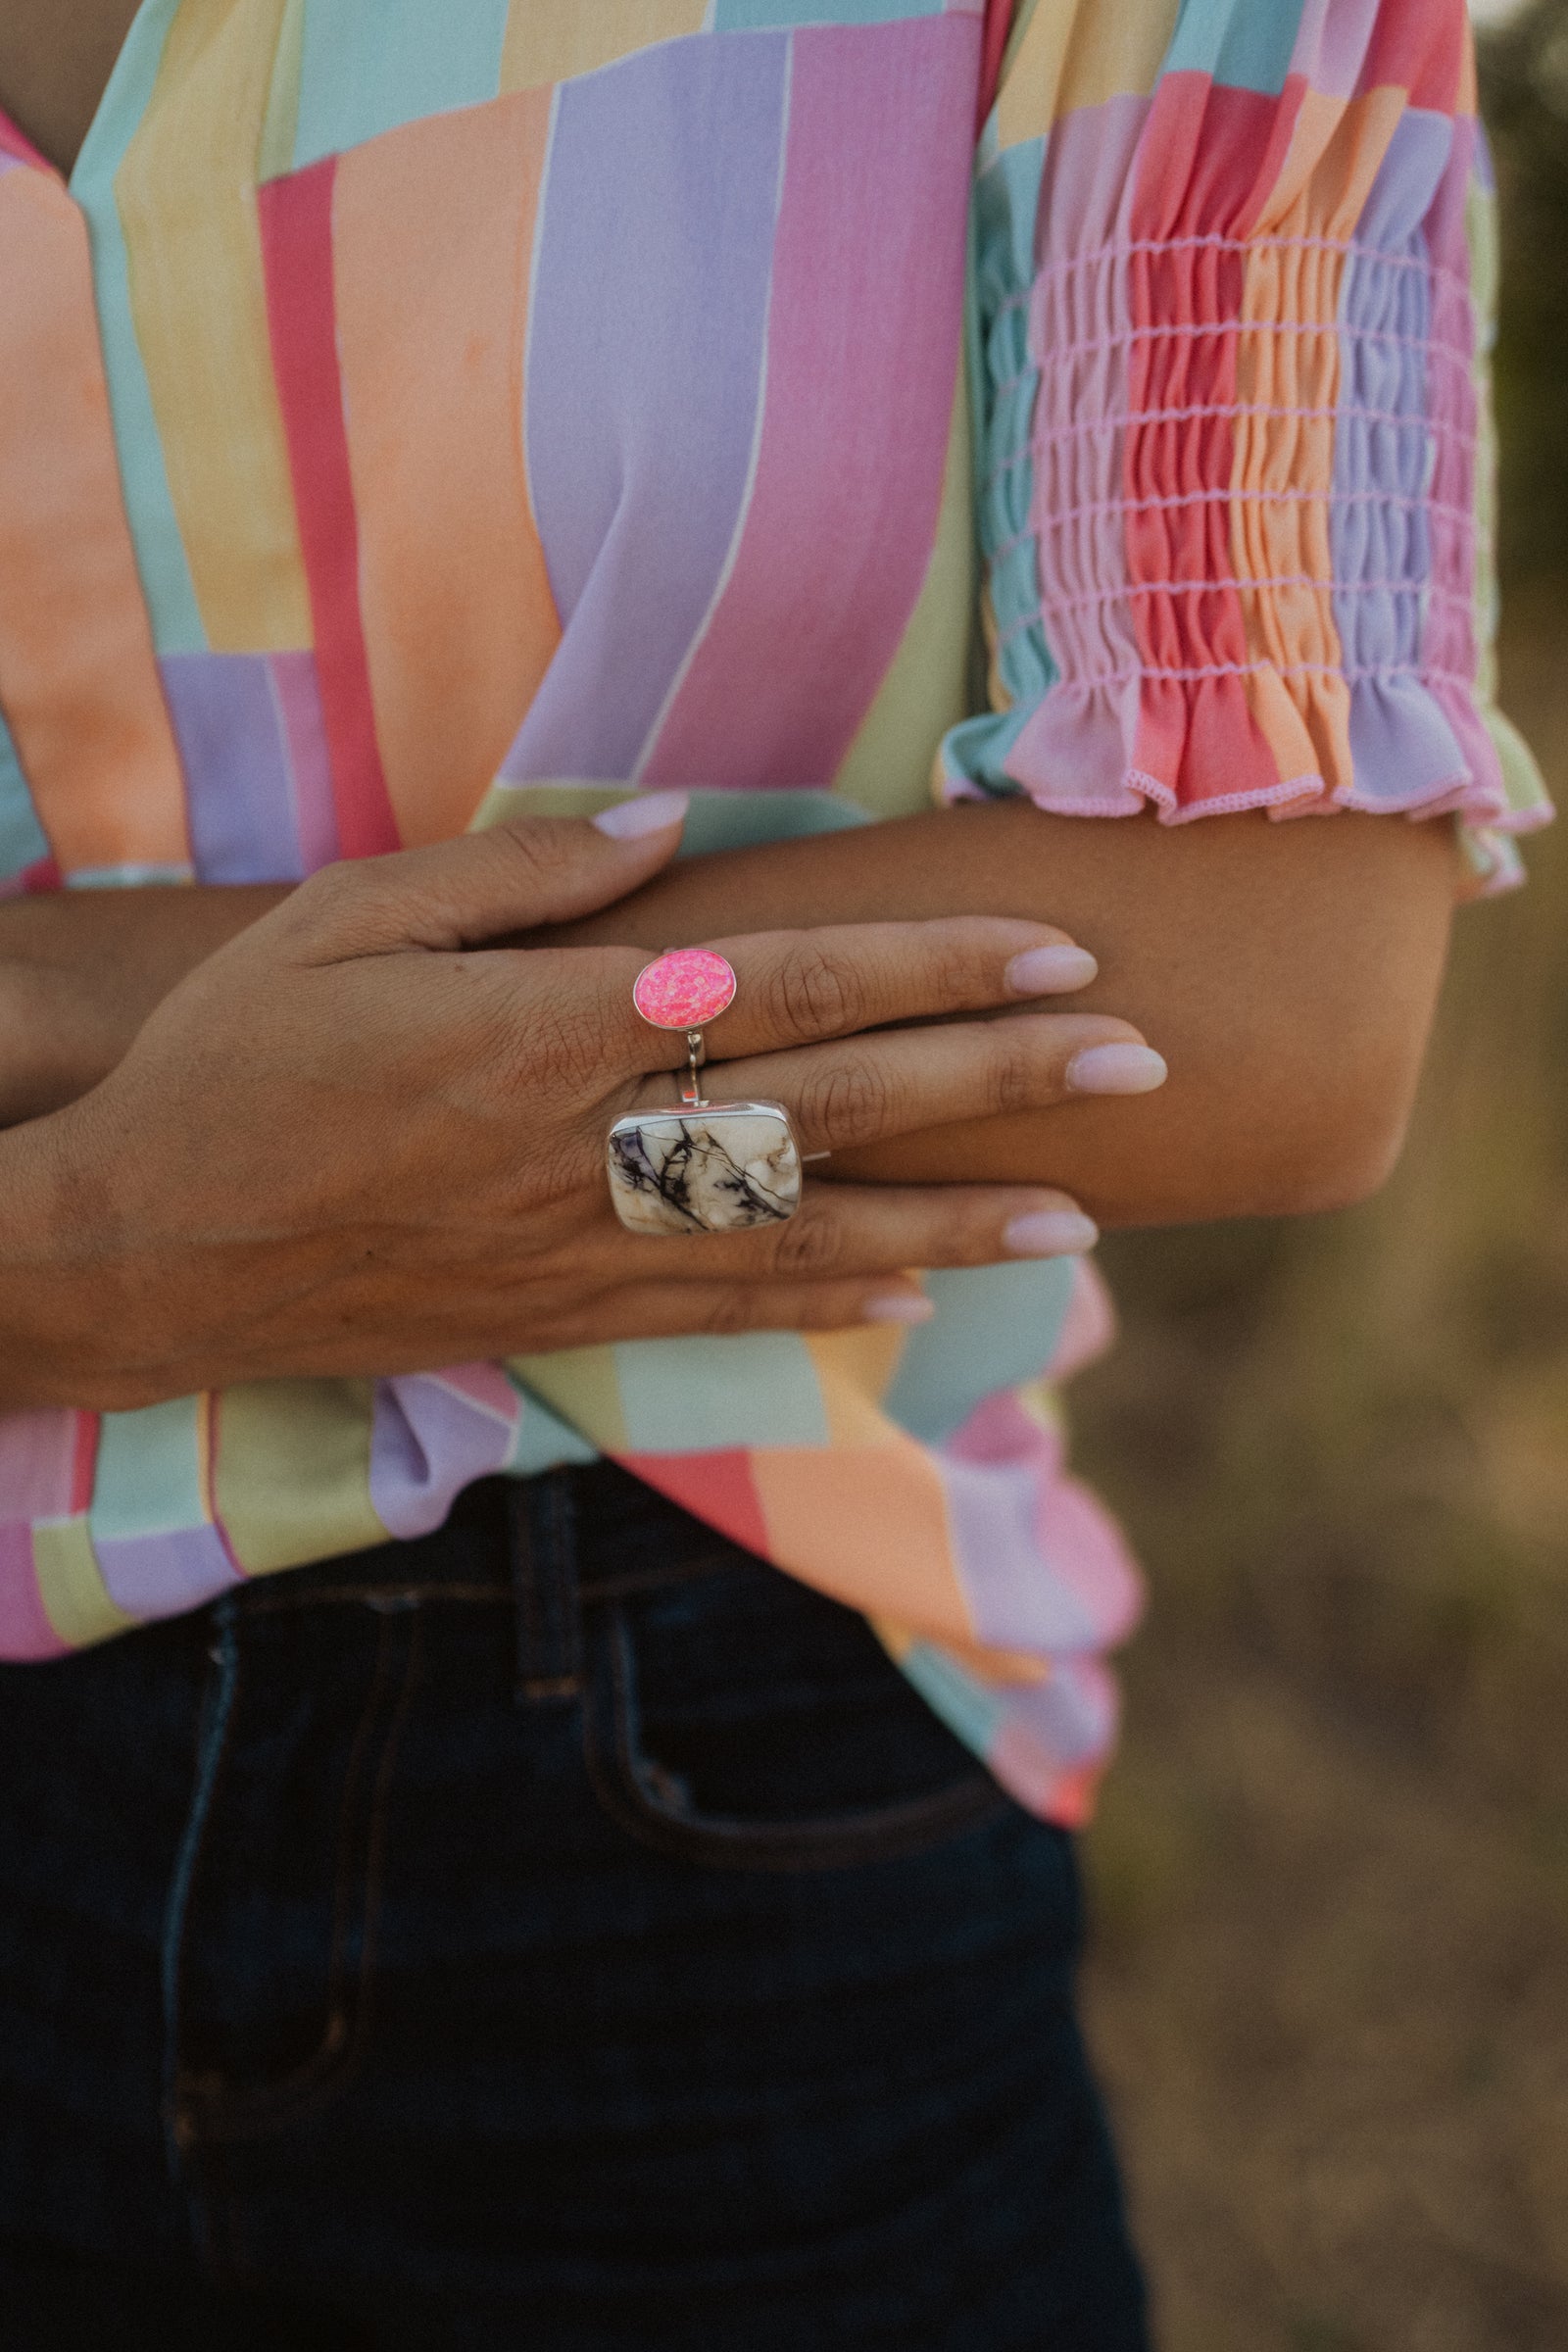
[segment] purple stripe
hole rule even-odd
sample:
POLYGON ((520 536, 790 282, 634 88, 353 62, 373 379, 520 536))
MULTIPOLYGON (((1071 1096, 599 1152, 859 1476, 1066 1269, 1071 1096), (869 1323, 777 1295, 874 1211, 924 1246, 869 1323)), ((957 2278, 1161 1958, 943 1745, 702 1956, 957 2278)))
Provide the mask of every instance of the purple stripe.
POLYGON ((1357 88, 1368 46, 1383 0, 1305 0, 1290 69, 1292 74, 1302 75, 1313 90, 1324 96, 1349 99, 1357 88))
POLYGON ((233 884, 299 879, 304 871, 295 820, 292 779, 268 656, 204 652, 166 656, 160 665, 185 776, 188 820, 197 879, 205 883, 233 884))
POLYGON ((195 1607, 242 1581, 215 1527, 203 1526, 128 1538, 95 1538, 93 1546, 106 1588, 115 1603, 126 1613, 143 1621, 164 1618, 195 1607))
MULTIPOLYGON (((1432 368, 1428 398, 1438 437, 1432 483, 1432 574, 1436 593, 1427 617, 1423 660, 1434 677, 1434 693, 1456 735, 1471 781, 1493 792, 1497 816, 1506 811, 1507 796, 1496 749, 1470 687, 1479 670, 1476 600, 1479 399, 1476 384, 1476 319, 1466 291, 1471 268, 1467 216, 1480 134, 1473 118, 1455 122, 1451 153, 1424 228, 1433 267, 1432 335, 1440 350, 1463 354, 1464 366, 1445 357, 1432 368)), ((1488 812, 1473 796, 1466 811, 1478 822, 1488 812)))
POLYGON ((979 1463, 957 1460, 945 1451, 939 1458, 956 1564, 977 1641, 998 1646, 1047 1651, 1090 1648, 1104 1639, 1103 1617, 1042 1558, 1037 1535, 1043 1483, 1036 1466, 1026 1463, 979 1463))
POLYGON ((1041 1759, 1060 1773, 1083 1767, 1103 1755, 1114 1737, 1117 1713, 1115 1687, 1098 1660, 1054 1660, 1052 1676, 1040 1685, 1010 1690, 1004 1698, 1004 1725, 990 1760, 995 1765, 1003 1761, 998 1752, 1003 1742, 1026 1741, 1041 1759))
POLYGON ((506 778, 627 779, 709 608, 745 500, 762 361, 788 57, 787 35, 675 40, 562 88, 546 179, 529 345, 526 434, 533 506, 564 638, 501 771, 506 778))
POLYGON ((369 1475, 370 1506, 392 1537, 407 1540, 443 1525, 456 1494, 470 1482, 505 1468, 516 1434, 517 1410, 508 1422, 433 1378, 413 1376, 376 1383, 369 1475))
POLYGON ((972 17, 948 15, 904 23, 800 31, 794 39, 787 158, 775 251, 765 404, 754 488, 733 569, 643 773, 643 781, 763 789, 823 787, 831 781, 899 647, 931 560, 948 444, 963 295, 965 195, 971 165, 970 101, 975 84, 978 26, 972 17))
POLYGON ((1434 572, 1431 522, 1424 501, 1430 493, 1432 378, 1452 364, 1421 349, 1433 328, 1432 288, 1426 253, 1420 226, 1448 160, 1453 128, 1447 117, 1412 110, 1400 119, 1368 200, 1345 275, 1341 306, 1341 387, 1331 516, 1335 614, 1346 667, 1352 673, 1349 730, 1357 800, 1372 806, 1405 806, 1457 779, 1464 767, 1458 743, 1433 696, 1414 674, 1423 661, 1427 592, 1434 572), (1364 677, 1354 673, 1378 667, 1408 672, 1401 676, 1364 677), (1367 592, 1359 582, 1407 582, 1367 592), (1374 489, 1390 493, 1388 504, 1365 496, 1374 489))

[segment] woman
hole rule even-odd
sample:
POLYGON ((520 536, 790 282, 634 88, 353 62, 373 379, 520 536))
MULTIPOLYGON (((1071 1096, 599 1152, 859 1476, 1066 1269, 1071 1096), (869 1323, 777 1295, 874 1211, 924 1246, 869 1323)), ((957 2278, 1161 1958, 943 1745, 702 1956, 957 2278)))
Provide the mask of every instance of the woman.
POLYGON ((1102 1222, 1300 1211, 1361 1197, 1397 1149, 1462 875, 1499 878, 1541 794, 1480 682, 1482 367, 1465 226, 1485 206, 1460 0, 713 1, 125 0, 25 1, 0 31, 0 534, 6 839, 23 895, 5 912, 4 1622, 0 2270, 40 2342, 141 2310, 158 2340, 417 2344, 1121 2346, 1145 2341, 1141 2290, 1070 2007, 1076 1922, 1069 1840, 1111 1735, 1102 1655, 1137 1605, 1114 1532, 1063 1472, 1043 1375, 1080 1360, 1103 1320, 1081 1252, 1102 1222), (772 1100, 834 1171, 785 1222, 670 1245, 617 1226, 605 1188, 606 1132, 670 1103, 674 1055, 633 1008, 648 956, 714 941, 739 984, 699 1027, 727 1101, 772 1100), (992 657, 984 697, 967 688, 976 604, 992 657))

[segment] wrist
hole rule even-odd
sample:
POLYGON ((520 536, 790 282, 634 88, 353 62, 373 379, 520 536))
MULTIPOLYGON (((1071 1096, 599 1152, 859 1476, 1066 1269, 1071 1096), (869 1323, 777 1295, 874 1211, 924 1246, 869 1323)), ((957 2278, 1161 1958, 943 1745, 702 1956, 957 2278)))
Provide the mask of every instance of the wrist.
POLYGON ((0 962, 0 1129, 40 1118, 78 1100, 116 1066, 134 1036, 134 1023, 118 1016, 113 1004, 81 988, 70 972, 8 958, 0 962))
POLYGON ((73 1109, 19 1124, 0 1134, 0 1412, 64 1405, 99 1409, 112 1404, 105 1339, 119 1324, 115 1309, 114 1251, 108 1230, 108 1190, 101 1177, 92 1120, 73 1109))

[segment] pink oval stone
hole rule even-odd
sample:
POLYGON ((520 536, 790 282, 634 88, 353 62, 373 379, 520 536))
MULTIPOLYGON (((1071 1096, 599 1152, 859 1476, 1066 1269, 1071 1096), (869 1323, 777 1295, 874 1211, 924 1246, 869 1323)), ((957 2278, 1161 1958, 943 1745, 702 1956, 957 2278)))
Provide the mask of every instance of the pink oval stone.
POLYGON ((668 952, 642 969, 634 986, 634 1003, 639 1013, 652 1024, 671 1031, 701 1028, 728 1006, 736 994, 737 978, 728 961, 716 953, 700 948, 668 952))

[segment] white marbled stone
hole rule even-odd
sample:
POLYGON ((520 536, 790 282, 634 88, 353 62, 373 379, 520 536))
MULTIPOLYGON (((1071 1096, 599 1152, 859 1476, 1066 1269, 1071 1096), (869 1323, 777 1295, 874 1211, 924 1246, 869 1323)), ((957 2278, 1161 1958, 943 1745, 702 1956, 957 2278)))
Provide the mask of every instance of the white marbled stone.
POLYGON ((783 1108, 766 1102, 710 1103, 701 1109, 641 1112, 620 1119, 611 1131, 606 1154, 612 1201, 621 1223, 634 1232, 654 1235, 735 1231, 789 1219, 799 1205, 802 1162, 783 1108))

